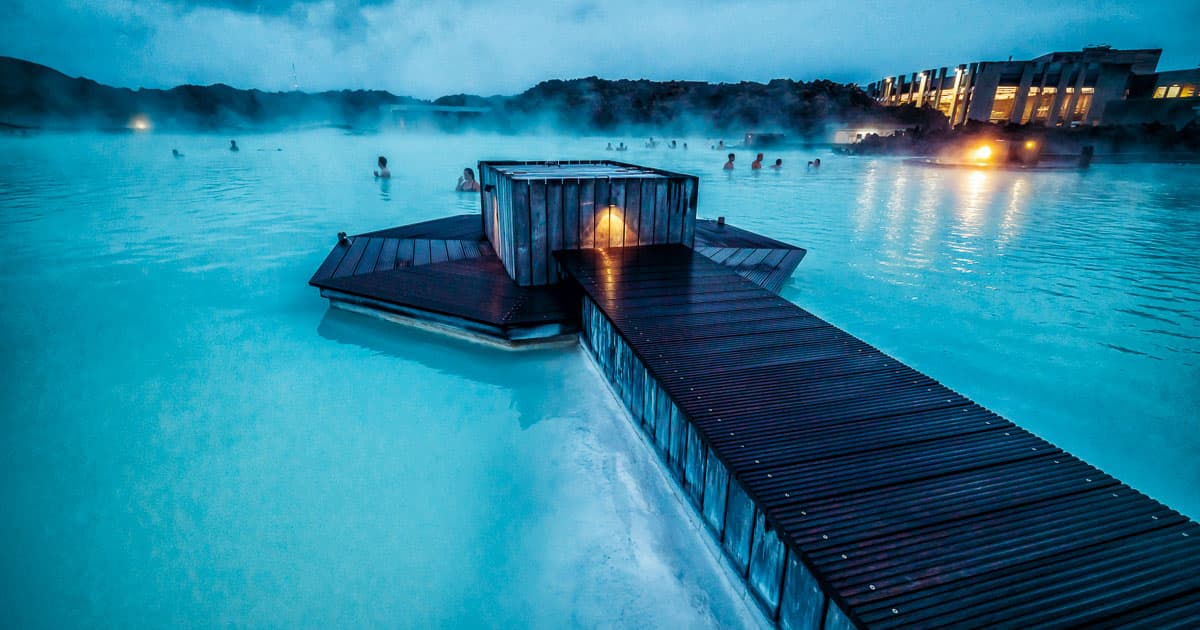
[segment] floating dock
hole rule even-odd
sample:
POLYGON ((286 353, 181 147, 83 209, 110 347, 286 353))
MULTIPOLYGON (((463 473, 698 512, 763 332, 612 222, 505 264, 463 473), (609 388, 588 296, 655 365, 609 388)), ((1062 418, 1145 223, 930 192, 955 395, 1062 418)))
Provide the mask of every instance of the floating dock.
POLYGON ((849 628, 1020 627, 1200 628, 1200 525, 776 295, 806 253, 802 249, 714 221, 695 219, 697 179, 629 164, 597 162, 480 162, 482 216, 454 217, 350 237, 337 245, 310 281, 336 306, 488 337, 512 345, 578 335, 634 421, 645 433, 766 615, 782 628, 824 630, 849 628))
POLYGON ((349 237, 336 245, 310 280, 334 306, 375 316, 518 345, 525 342, 553 340, 577 332, 578 303, 564 286, 521 287, 511 280, 484 235, 478 215, 461 215, 349 237))
POLYGON ((611 161, 577 162, 480 162, 482 215, 455 216, 346 237, 335 246, 309 281, 335 306, 383 318, 463 334, 514 347, 574 338, 579 329, 579 298, 572 284, 564 283, 551 254, 561 249, 684 243, 759 285, 778 291, 804 257, 806 250, 716 221, 695 219, 696 177, 611 161))

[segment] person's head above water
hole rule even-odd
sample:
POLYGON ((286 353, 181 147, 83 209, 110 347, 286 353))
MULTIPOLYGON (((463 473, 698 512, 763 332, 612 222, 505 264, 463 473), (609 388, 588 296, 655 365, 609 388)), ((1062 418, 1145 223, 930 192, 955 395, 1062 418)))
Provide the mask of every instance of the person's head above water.
POLYGON ((473 181, 475 179, 475 175, 473 169, 469 168, 464 168, 463 175, 464 178, 469 181, 473 181))
POLYGON ((760 161, 763 159, 764 155, 763 153, 758 153, 756 157, 757 162, 758 161, 760 161))
POLYGON ((781 160, 783 159, 778 159, 775 161, 775 165, 777 166, 781 166, 783 161, 781 160))
POLYGON ((384 156, 379 156, 377 161, 378 165, 382 168, 386 168, 388 162, 386 157, 384 156))
POLYGON ((729 153, 728 155, 728 159, 729 161, 733 161, 735 158, 735 154, 733 153, 729 153))

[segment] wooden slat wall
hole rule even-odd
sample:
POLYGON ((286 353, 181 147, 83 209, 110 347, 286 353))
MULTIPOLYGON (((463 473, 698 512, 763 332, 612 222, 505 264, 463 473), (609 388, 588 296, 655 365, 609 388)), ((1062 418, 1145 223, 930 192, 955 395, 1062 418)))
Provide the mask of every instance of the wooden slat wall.
POLYGON ((552 254, 556 250, 676 243, 692 244, 695 238, 696 178, 648 169, 616 167, 602 162, 574 163, 572 168, 536 163, 480 163, 481 182, 495 186, 498 203, 497 217, 491 217, 485 206, 485 229, 505 268, 518 284, 526 286, 554 283, 561 278, 552 254), (504 165, 502 170, 491 164, 504 165))

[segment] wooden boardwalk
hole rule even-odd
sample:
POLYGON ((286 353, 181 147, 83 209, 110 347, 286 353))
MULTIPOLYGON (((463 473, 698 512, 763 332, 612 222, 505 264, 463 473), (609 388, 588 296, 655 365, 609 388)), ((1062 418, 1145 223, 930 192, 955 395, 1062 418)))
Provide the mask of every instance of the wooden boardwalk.
POLYGON ((843 627, 1200 627, 1200 525, 719 264, 682 246, 667 246, 559 252, 554 257, 585 293, 584 336, 634 419, 643 425, 764 607, 784 627, 838 628, 843 627))

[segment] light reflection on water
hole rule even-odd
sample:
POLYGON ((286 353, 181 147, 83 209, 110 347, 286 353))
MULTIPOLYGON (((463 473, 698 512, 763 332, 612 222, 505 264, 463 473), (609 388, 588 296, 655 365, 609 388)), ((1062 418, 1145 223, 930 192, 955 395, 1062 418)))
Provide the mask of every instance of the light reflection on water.
MULTIPOLYGON (((494 489, 566 547, 567 533, 533 516, 550 500, 567 512, 591 505, 589 483, 607 504, 643 502, 642 509, 587 512, 614 532, 641 531, 631 548, 586 528, 596 549, 673 573, 688 547, 658 552, 678 522, 642 496, 644 481, 630 481, 597 446, 621 443, 584 434, 599 423, 590 375, 540 390, 520 378, 555 380, 583 369, 576 355, 510 365, 487 353, 445 354, 476 362, 459 370, 438 356, 437 343, 370 325, 354 333, 354 318, 335 316, 305 283, 340 231, 359 232, 477 210, 478 196, 452 193, 458 174, 479 159, 615 157, 601 149, 611 138, 383 135, 311 133, 239 137, 240 155, 225 151, 229 139, 198 136, 54 136, 0 140, 0 223, 6 234, 2 287, 12 298, 0 304, 9 367, 0 391, 10 401, 3 433, 8 465, 5 495, 70 543, 73 523, 107 518, 109 542, 128 535, 139 552, 179 548, 189 552, 170 568, 207 559, 210 578, 244 559, 232 550, 211 557, 170 537, 226 522, 251 528, 244 538, 216 535, 208 542, 277 540, 332 563, 342 548, 323 546, 309 527, 326 500, 357 511, 365 505, 339 495, 338 483, 398 502, 413 484, 387 485, 420 469, 421 448, 441 458, 428 464, 445 476, 421 497, 462 536, 516 536, 518 547, 500 549, 500 568, 473 583, 530 576, 516 567, 532 544, 500 517, 473 531, 463 504, 444 505, 446 492, 465 492, 486 506, 494 489), (260 519, 221 511, 246 507, 239 494, 282 492, 279 508, 304 515, 292 538, 260 519), (299 464, 306 484, 328 469, 338 482, 313 493, 279 473, 299 464), (121 492, 131 484, 173 512, 144 512, 121 492), (381 153, 392 161, 393 179, 376 183, 370 174, 381 153), (458 464, 441 449, 448 444, 489 465, 458 464), (33 479, 65 497, 53 502, 16 480, 33 479), (456 466, 486 476, 487 484, 460 483, 456 466), (153 521, 128 530, 128 514, 153 521), (559 485, 546 479, 567 473, 577 476, 559 485), (537 448, 572 453, 558 460, 537 448), (372 472, 373 457, 389 464, 372 472)), ((785 169, 751 174, 748 151, 738 151, 738 171, 721 172, 725 154, 694 138, 691 151, 649 150, 627 137, 631 150, 615 158, 700 175, 700 213, 806 247, 810 251, 783 295, 1185 513, 1200 516, 1200 391, 1200 207, 1194 166, 1097 166, 1087 173, 928 169, 895 160, 823 156, 819 172, 803 168, 815 151, 777 151, 785 169)), ((571 589, 571 575, 587 569, 548 557, 535 561, 559 597, 621 600, 637 611, 650 600, 708 592, 694 565, 663 590, 633 595, 644 583, 626 574, 589 598, 571 589)), ((382 558, 412 558, 441 581, 420 595, 446 606, 454 585, 437 571, 436 557, 396 543, 375 549, 382 558)), ((740 619, 718 595, 668 617, 683 626, 740 619)), ((364 549, 389 527, 343 514, 342 525, 364 549)), ((560 622, 561 609, 523 590, 505 619, 545 604, 545 626, 560 622)), ((50 549, 42 534, 10 522, 0 535, 50 549)), ((123 569, 118 544, 109 556, 81 555, 96 567, 123 569)), ((75 571, 79 566, 46 550, 39 558, 55 571, 75 571)), ((344 566, 332 573, 377 594, 344 566)), ((276 585, 304 572, 292 565, 274 575, 276 585)), ((592 608, 576 622, 611 623, 592 608)), ((418 518, 388 503, 387 519, 418 518)), ((395 569, 386 583, 401 589, 406 572, 395 569)), ((492 584, 478 607, 506 593, 492 584)), ((303 583, 316 594, 326 583, 315 577, 303 583)), ((121 586, 145 588, 131 577, 121 586)))

